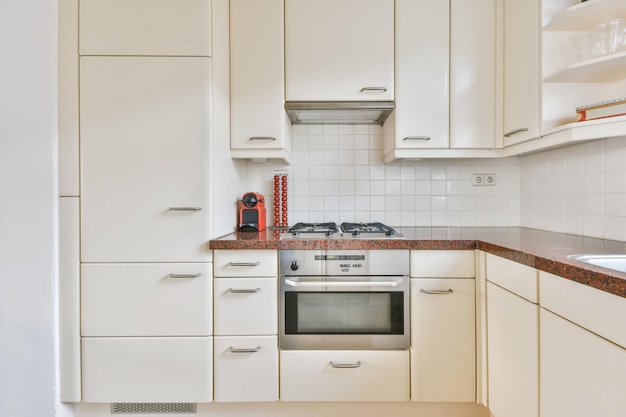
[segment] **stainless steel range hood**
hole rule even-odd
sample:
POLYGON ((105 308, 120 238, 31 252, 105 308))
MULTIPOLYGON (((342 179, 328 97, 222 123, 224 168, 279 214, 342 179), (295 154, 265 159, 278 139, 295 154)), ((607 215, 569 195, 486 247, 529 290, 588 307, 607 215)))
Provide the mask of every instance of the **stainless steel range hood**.
POLYGON ((394 101, 323 102, 301 102, 289 101, 285 103, 285 108, 292 124, 377 124, 382 125, 386 119, 395 107, 394 101))

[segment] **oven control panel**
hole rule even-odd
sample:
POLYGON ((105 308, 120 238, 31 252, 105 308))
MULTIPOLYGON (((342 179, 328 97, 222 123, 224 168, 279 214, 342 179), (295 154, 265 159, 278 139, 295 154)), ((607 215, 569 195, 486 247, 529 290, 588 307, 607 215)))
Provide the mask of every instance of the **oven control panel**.
POLYGON ((344 275, 367 276, 373 275, 380 276, 409 276, 409 250, 282 250, 279 251, 280 271, 280 276, 340 276, 344 275))

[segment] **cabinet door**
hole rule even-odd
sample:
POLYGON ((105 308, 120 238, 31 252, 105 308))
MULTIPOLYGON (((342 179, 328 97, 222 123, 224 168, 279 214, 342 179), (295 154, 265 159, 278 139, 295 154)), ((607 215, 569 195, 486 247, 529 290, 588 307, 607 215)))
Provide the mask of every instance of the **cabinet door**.
POLYGON ((284 76, 284 9, 282 0, 231 0, 230 5, 231 121, 231 149, 247 149, 270 150, 282 149, 286 147, 286 138, 290 129, 284 106, 285 97, 284 76))
POLYGON ((489 409, 494 416, 519 417, 537 417, 539 410, 538 398, 539 392, 539 364, 538 323, 539 317, 538 306, 488 281, 487 286, 488 359, 489 389, 489 409))
POLYGON ((474 402, 476 397, 475 352, 475 312, 474 279, 411 279, 411 398, 415 401, 444 402, 474 402))
POLYGON ((451 0, 450 9, 450 149, 490 149, 495 146, 496 82, 496 1, 492 0, 451 0))
POLYGON ((540 23, 539 0, 504 0, 504 121, 504 145, 508 146, 539 137, 540 113, 540 85, 541 81, 539 61, 540 53, 539 47, 540 23))
POLYGON ((179 264, 82 264, 81 301, 82 313, 81 332, 83 336, 207 336, 212 334, 212 284, 210 263, 198 264, 191 263, 179 264))
POLYGON ((228 402, 277 401, 279 388, 278 375, 278 347, 277 336, 230 336, 228 337, 215 337, 214 346, 214 361, 215 401, 228 402))
POLYGON ((186 0, 182 2, 177 0, 80 0, 80 55, 126 55, 211 56, 211 0, 186 0))
POLYGON ((277 334, 278 312, 277 299, 278 295, 277 282, 276 278, 217 278, 214 283, 215 303, 214 301, 215 329, 215 335, 268 335, 277 334))
POLYGON ((449 148, 449 78, 450 6, 448 1, 428 0, 418 2, 410 0, 396 0, 395 71, 397 89, 395 95, 396 108, 385 124, 385 141, 392 140, 393 144, 386 143, 385 154, 394 147, 401 149, 428 148, 449 148), (395 128, 395 132, 388 132, 389 128, 395 128))
POLYGON ((626 389, 626 350, 546 310, 541 309, 541 367, 540 376, 541 398, 541 417, 584 417, 595 415, 606 417, 621 417, 626 415, 626 402, 622 399, 626 389))
POLYGON ((81 150, 81 190, 82 262, 199 262, 211 260, 207 243, 211 236, 209 220, 210 168, 210 60, 205 58, 119 57, 82 57, 80 70, 81 150))
POLYGON ((348 101, 352 100, 365 101, 394 100, 394 0, 285 0, 285 24, 286 98, 291 101, 348 101))
POLYGON ((345 350, 309 351, 282 350, 280 354, 281 366, 280 372, 281 400, 286 401, 405 401, 409 399, 409 352, 405 350, 387 351, 345 350))
POLYGON ((213 345, 211 337, 196 338, 192 337, 183 338, 82 338, 82 350, 83 402, 208 402, 212 400, 212 353, 213 345))

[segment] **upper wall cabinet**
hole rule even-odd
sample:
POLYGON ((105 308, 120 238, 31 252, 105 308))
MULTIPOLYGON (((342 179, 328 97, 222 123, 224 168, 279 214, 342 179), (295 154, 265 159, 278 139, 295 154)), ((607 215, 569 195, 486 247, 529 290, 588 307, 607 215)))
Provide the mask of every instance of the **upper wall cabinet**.
POLYGON ((190 56, 211 56, 211 0, 80 0, 80 55, 149 55, 190 56))
POLYGON ((231 157, 236 158, 278 158, 290 163, 291 157, 291 127, 284 108, 285 95, 284 78, 284 11, 283 0, 230 0, 230 29, 231 121, 231 157))
POLYGON ((503 127, 504 145, 506 146, 537 138, 539 134, 540 77, 539 48, 540 29, 539 0, 504 0, 504 33, 503 37, 504 81, 504 112, 503 127))
POLYGON ((394 0, 285 0, 286 70, 286 98, 290 101, 370 101, 393 100, 394 96, 394 0))
POLYGON ((435 0, 416 1, 406 0, 396 0, 395 59, 396 108, 384 125, 384 139, 383 148, 385 163, 399 158, 496 157, 492 150, 495 144, 496 54, 495 35, 496 31, 495 14, 496 6, 494 0, 479 0, 469 3, 464 0, 439 1, 435 0))

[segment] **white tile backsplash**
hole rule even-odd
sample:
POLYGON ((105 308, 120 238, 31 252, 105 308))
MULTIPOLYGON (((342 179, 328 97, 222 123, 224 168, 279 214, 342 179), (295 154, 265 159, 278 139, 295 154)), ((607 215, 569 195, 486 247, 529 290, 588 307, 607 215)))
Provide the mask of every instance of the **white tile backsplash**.
POLYGON ((272 179, 274 170, 287 170, 289 184, 289 223, 329 221, 380 221, 393 226, 519 226, 519 194, 520 192, 519 158, 484 160, 425 160, 384 164, 382 156, 382 130, 380 126, 350 125, 293 125, 294 150, 292 166, 283 165, 248 163, 248 190, 262 192, 268 200, 268 222, 272 217, 272 179), (471 187, 471 173, 497 173, 497 184, 492 187, 471 187))
POLYGON ((393 226, 521 226, 566 233, 626 241, 626 137, 593 141, 519 157, 500 159, 464 159, 405 161, 385 165, 382 161, 382 132, 380 126, 345 125, 301 125, 293 127, 294 147, 293 164, 289 166, 248 162, 248 185, 250 191, 260 191, 268 197, 268 223, 272 217, 272 178, 275 170, 287 170, 289 181, 289 223, 333 221, 380 221, 393 226), (495 186, 472 186, 470 179, 472 173, 495 173, 498 179, 495 186))
POLYGON ((592 141, 522 157, 520 162, 521 184, 521 226, 538 228, 546 230, 622 241, 626 241, 626 137, 592 141))

